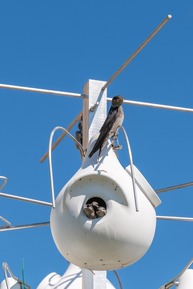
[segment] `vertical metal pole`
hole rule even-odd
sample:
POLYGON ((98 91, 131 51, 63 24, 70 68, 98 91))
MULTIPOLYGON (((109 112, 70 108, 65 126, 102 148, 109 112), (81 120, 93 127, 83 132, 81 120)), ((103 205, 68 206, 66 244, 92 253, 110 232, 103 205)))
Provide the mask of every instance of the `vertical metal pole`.
POLYGON ((88 80, 86 84, 84 85, 83 92, 84 95, 88 96, 83 99, 83 146, 84 150, 87 148, 89 140, 93 135, 98 133, 103 123, 106 118, 107 112, 107 92, 106 90, 101 93, 101 88, 105 85, 105 81, 92 80, 88 80), (93 107, 93 105, 94 107, 99 99, 99 103, 93 111, 89 110, 93 107))
MULTIPOLYGON (((102 87, 107 83, 104 81, 92 80, 88 80, 83 89, 83 94, 87 96, 83 101, 83 148, 86 149, 88 145, 89 140, 93 135, 98 133, 106 118, 107 112, 107 91, 101 92, 102 87), (94 111, 90 110, 95 107, 94 111)), ((90 270, 82 269, 82 289, 106 289, 106 279, 107 271, 99 271, 91 272, 90 270)))
POLYGON ((82 269, 82 289, 106 289, 107 287, 107 272, 105 271, 95 271, 92 273, 91 271, 84 269, 82 269))

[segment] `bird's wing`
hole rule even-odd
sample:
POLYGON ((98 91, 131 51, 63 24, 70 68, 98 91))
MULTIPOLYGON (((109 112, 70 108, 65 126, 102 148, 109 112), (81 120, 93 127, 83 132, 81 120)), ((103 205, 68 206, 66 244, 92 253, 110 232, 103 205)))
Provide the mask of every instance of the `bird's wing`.
POLYGON ((102 126, 100 130, 100 134, 102 132, 106 132, 108 133, 111 129, 116 119, 117 111, 117 109, 114 109, 110 108, 109 112, 105 121, 102 126))
POLYGON ((90 158, 97 150, 101 149, 103 145, 105 145, 106 142, 110 136, 109 134, 112 128, 114 123, 116 120, 116 116, 117 110, 115 109, 110 109, 106 119, 100 130, 100 133, 98 139, 97 139, 95 144, 90 154, 89 153, 90 158))

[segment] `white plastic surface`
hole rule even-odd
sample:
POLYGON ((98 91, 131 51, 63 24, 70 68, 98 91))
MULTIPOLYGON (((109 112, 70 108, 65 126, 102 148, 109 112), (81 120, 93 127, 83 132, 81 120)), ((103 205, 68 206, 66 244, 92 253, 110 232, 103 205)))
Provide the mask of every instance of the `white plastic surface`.
MULTIPOLYGON (((86 282, 83 281, 83 277, 82 270, 78 267, 72 264, 70 264, 65 273, 61 276, 56 273, 51 273, 43 279, 41 283, 38 285, 37 289, 89 289, 96 289, 100 288, 101 289, 105 288, 106 289, 115 289, 115 287, 110 283, 108 279, 102 280, 101 278, 97 278, 96 274, 100 274, 100 272, 95 272, 93 275, 92 271, 84 270, 83 269, 86 280, 86 282), (99 286, 101 285, 97 282, 103 282, 105 285, 105 287, 99 286)), ((101 272, 103 275, 104 276, 103 272, 101 272)), ((105 275, 106 277, 106 272, 105 275)))
POLYGON ((179 279, 179 284, 177 288, 180 289, 192 289, 193 287, 193 269, 187 269, 182 275, 179 279))
MULTIPOLYGON (((138 170, 136 166, 133 165, 135 181, 137 185, 138 185, 141 190, 146 196, 154 207, 156 207, 161 204, 161 200, 160 199, 157 195, 156 193, 151 186, 147 181, 140 171, 138 170)), ((131 177, 131 169, 130 165, 126 167, 126 170, 129 174, 131 177)))
MULTIPOLYGON (((139 212, 136 212, 135 208, 132 181, 132 179, 119 162, 109 142, 102 152, 99 160, 97 163, 97 152, 90 160, 87 156, 80 169, 63 188, 56 199, 56 208, 51 210, 51 231, 57 247, 61 254, 70 262, 80 267, 95 270, 112 270, 125 267, 135 262, 145 254, 151 245, 154 236, 156 225, 156 216, 154 208, 149 200, 144 194, 138 186, 137 189, 137 195, 139 206, 139 212), (83 208, 87 201, 94 197, 101 198, 106 204, 107 213, 104 217, 95 219, 88 219, 84 213, 83 208)), ((91 145, 88 150, 88 154, 92 148, 95 137, 91 141, 91 145)))
MULTIPOLYGON (((12 277, 8 277, 7 279, 8 285, 10 289, 21 289, 21 285, 13 278, 12 277)), ((1 282, 0 289, 8 289, 7 286, 6 281, 4 280, 1 282)))

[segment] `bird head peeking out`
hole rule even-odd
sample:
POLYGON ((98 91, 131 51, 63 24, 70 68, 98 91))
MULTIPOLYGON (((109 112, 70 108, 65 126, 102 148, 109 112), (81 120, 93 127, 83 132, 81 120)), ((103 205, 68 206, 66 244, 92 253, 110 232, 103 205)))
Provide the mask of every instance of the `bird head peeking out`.
POLYGON ((98 151, 99 151, 98 158, 99 158, 101 151, 105 146, 109 138, 111 138, 113 143, 117 137, 118 131, 119 129, 122 125, 124 117, 124 113, 121 105, 123 104, 124 99, 122 96, 118 95, 118 96, 113 97, 111 106, 106 119, 101 128, 99 132, 100 133, 98 138, 95 143, 93 148, 89 154, 89 158, 91 158, 94 153, 98 151))
POLYGON ((124 98, 122 96, 118 95, 119 96, 114 96, 112 100, 112 106, 114 107, 118 107, 122 105, 124 100, 124 98))

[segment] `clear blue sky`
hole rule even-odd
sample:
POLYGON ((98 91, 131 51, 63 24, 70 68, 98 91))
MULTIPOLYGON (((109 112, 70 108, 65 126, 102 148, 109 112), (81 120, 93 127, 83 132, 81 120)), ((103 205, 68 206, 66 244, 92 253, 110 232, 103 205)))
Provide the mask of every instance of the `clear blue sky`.
MULTIPOLYGON (((123 62, 142 42, 168 14, 172 14, 172 19, 168 23, 108 88, 108 97, 120 94, 126 99, 188 107, 193 107, 193 0, 182 1, 178 0, 116 1, 73 0, 69 1, 34 0, 0 1, 0 33, 1 37, 0 54, 0 83, 60 90, 81 93, 83 85, 90 79, 107 80, 123 62)), ((1 126, 0 175, 5 175, 9 180, 3 192, 47 201, 51 200, 49 180, 48 162, 41 164, 39 160, 47 150, 50 132, 57 124, 66 127, 82 108, 81 100, 64 97, 6 90, 2 89, 0 93, 0 120, 1 126)), ((193 114, 180 112, 124 105, 125 117, 124 126, 129 136, 135 165, 139 168, 154 189, 158 189, 177 184, 193 181, 193 114)), ((119 271, 124 288, 138 289, 143 288, 155 289, 179 273, 185 265, 193 256, 193 223, 158 221, 154 240, 147 254, 135 264, 119 271)), ((68 264, 56 249, 49 227, 41 228, 0 233, 0 263, 7 262, 17 277, 21 278, 22 260, 25 264, 25 280, 34 289, 47 274, 54 271, 62 275, 68 264)), ((49 221, 50 208, 1 198, 0 203, 0 215, 7 219, 14 225, 45 221, 49 221)), ((79 154, 71 140, 66 138, 53 154, 56 191, 57 193, 81 165, 79 154)), ((193 187, 161 194, 162 204, 156 210, 157 215, 189 216, 193 218, 193 187)), ((119 155, 124 166, 129 164, 125 157, 126 147, 119 155)), ((112 273, 108 277, 118 287, 112 273)), ((2 271, 0 271, 0 282, 4 279, 2 271)))

